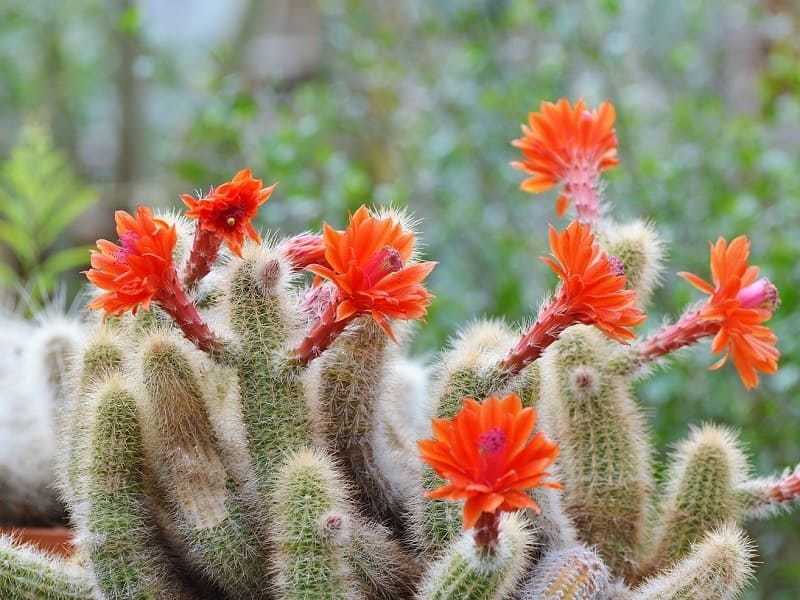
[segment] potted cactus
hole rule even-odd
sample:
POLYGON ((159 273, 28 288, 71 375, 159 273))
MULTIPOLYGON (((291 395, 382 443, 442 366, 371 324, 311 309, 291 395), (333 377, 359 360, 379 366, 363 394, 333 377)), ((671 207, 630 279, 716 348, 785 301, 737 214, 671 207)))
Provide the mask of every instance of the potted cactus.
POLYGON ((739 525, 795 501, 800 494, 799 472, 755 479, 734 433, 713 425, 700 426, 671 454, 666 485, 655 485, 652 443, 631 383, 676 349, 713 337, 712 351, 732 361, 746 388, 777 369, 776 335, 765 325, 777 305, 777 289, 748 263, 749 243, 744 236, 712 245, 710 282, 688 272, 682 276, 709 297, 675 322, 642 337, 633 330, 646 319, 642 307, 658 282, 664 251, 652 226, 612 223, 601 200, 601 173, 617 164, 613 106, 605 102, 596 110, 562 100, 531 114, 517 145, 524 156, 514 165, 529 174, 521 188, 535 194, 562 183, 558 214, 574 205, 577 219, 560 230, 550 226, 548 263, 561 281, 529 326, 514 327, 498 320, 482 320, 463 328, 431 368, 422 368, 403 353, 412 321, 424 318, 432 296, 422 283, 437 264, 421 260, 410 219, 401 211, 357 209, 344 229, 264 241, 249 222, 273 191, 246 169, 200 198, 184 196, 187 217, 155 216, 147 206, 116 214, 119 242, 100 240, 87 277, 100 291, 88 305, 98 315, 72 367, 72 388, 59 467, 60 486, 76 530, 77 562, 66 562, 4 539, 0 551, 0 592, 3 597, 89 598, 481 599, 736 598, 749 582, 755 551, 739 525))

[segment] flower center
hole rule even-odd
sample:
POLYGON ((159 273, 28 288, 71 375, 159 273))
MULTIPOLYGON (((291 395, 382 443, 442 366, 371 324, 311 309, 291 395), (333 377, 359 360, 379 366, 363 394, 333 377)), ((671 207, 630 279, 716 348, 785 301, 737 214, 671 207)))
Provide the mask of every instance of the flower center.
POLYGON ((222 215, 222 219, 227 226, 231 228, 235 227, 238 222, 243 219, 244 215, 244 210, 240 206, 236 205, 231 205, 222 215))
POLYGON ((773 311, 777 308, 780 300, 777 288, 766 278, 762 278, 744 288, 736 295, 742 308, 750 309, 755 308, 773 311))
POLYGON ((506 434, 502 429, 494 428, 483 433, 478 437, 479 450, 481 454, 495 454, 503 450, 506 444, 506 434))
POLYGON ((373 254, 364 266, 363 270, 366 278, 368 286, 372 286, 388 274, 398 271, 403 268, 403 263, 402 258, 398 250, 392 246, 387 245, 373 254))
POLYGON ((610 273, 617 276, 621 276, 624 275, 624 263, 619 257, 615 256, 609 256, 607 259, 609 266, 610 273))
POLYGON ((120 236, 119 241, 120 248, 114 253, 114 260, 116 264, 123 264, 127 262, 128 256, 133 255, 138 256, 141 254, 135 246, 135 244, 141 237, 132 231, 127 231, 120 236))

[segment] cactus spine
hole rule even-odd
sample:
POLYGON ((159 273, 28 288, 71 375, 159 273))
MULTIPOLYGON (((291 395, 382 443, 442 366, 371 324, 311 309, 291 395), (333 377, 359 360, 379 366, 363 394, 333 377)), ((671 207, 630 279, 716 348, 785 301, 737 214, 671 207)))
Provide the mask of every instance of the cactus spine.
POLYGON ((220 458, 216 437, 209 420, 207 401, 188 355, 171 335, 156 332, 144 342, 141 363, 142 386, 146 392, 142 407, 145 437, 145 449, 160 489, 164 490, 165 498, 179 537, 177 544, 183 548, 187 559, 195 569, 235 598, 255 598, 263 596, 266 587, 260 578, 266 556, 259 544, 255 526, 243 513, 239 495, 233 478, 220 458))
POLYGON ((750 541, 744 536, 743 532, 734 526, 727 524, 718 529, 709 533, 693 546, 688 555, 666 571, 655 576, 637 588, 629 595, 625 596, 626 600, 668 600, 710 598, 708 599, 730 600, 738 597, 752 577, 754 552, 750 541))
POLYGON ((327 459, 312 451, 302 451, 288 459, 279 472, 273 498, 275 516, 273 520, 275 542, 278 554, 275 564, 277 568, 276 581, 280 596, 288 600, 317 598, 321 599, 362 598, 351 569, 344 557, 344 547, 350 543, 351 526, 342 491, 342 482, 336 475, 327 459))
POLYGON ((140 419, 136 399, 119 376, 110 376, 93 395, 94 408, 89 453, 84 459, 87 472, 86 496, 74 510, 76 518, 86 521, 77 543, 87 555, 98 591, 108 597, 135 598, 143 600, 162 598, 191 598, 192 594, 171 568, 170 558, 156 540, 158 534, 145 502, 145 469, 140 419))
POLYGON ((747 475, 747 462, 733 434, 724 428, 707 425, 693 431, 687 440, 680 444, 673 456, 669 470, 667 488, 661 509, 652 564, 661 565, 670 564, 685 555, 694 543, 701 538, 704 532, 714 529, 729 521, 739 521, 742 511, 736 493, 737 486, 747 475))
POLYGON ((549 551, 540 559, 536 571, 523 588, 519 596, 520 600, 599 600, 605 597, 608 590, 610 575, 608 568, 596 552, 588 548, 577 545, 567 549, 557 549, 549 551))

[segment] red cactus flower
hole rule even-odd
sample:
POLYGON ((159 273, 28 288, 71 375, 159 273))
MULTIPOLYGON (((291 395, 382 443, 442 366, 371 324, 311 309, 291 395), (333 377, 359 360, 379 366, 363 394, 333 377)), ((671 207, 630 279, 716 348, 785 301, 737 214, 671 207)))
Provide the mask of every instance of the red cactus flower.
POLYGON ((102 309, 117 317, 130 310, 135 315, 140 306, 148 311, 151 302, 157 303, 176 323, 188 338, 205 352, 219 347, 220 343, 198 314, 193 303, 186 293, 178 277, 172 254, 177 242, 176 228, 159 219, 154 219, 150 208, 138 205, 135 217, 124 211, 116 211, 115 216, 120 245, 102 239, 97 241, 98 250, 92 252, 91 269, 85 272, 87 278, 104 292, 88 305, 91 310, 102 309))
POLYGON ((525 491, 537 486, 561 488, 559 483, 541 481, 550 474, 545 471, 558 456, 558 446, 547 439, 543 432, 538 432, 531 438, 536 421, 536 411, 533 407, 523 408, 518 396, 513 393, 503 398, 489 397, 481 404, 471 398, 465 398, 463 408, 452 420, 433 419, 433 439, 420 440, 418 444, 422 459, 430 465, 439 476, 448 481, 445 485, 424 494, 429 499, 465 500, 463 518, 465 530, 474 527, 483 513, 496 514, 501 511, 513 511, 528 507, 540 513, 539 508, 525 491))
POLYGON ((197 199, 185 194, 180 197, 189 209, 185 216, 199 220, 198 231, 210 232, 224 241, 232 253, 241 258, 241 248, 246 237, 261 244, 261 237, 253 227, 251 221, 257 214, 259 206, 268 200, 277 183, 262 189, 262 180, 253 178, 250 169, 243 169, 237 173, 232 180, 210 190, 208 196, 197 199))
POLYGON ((573 108, 567 100, 562 98, 555 104, 542 101, 540 112, 529 112, 528 125, 522 125, 523 137, 511 142, 525 155, 521 161, 511 162, 512 166, 530 175, 520 186, 522 190, 532 193, 545 192, 563 181, 564 187, 558 199, 556 208, 558 216, 563 216, 571 201, 575 201, 579 221, 593 223, 600 215, 601 210, 599 197, 598 178, 603 171, 617 165, 617 138, 614 130, 615 110, 611 103, 603 102, 597 110, 589 111, 583 100, 579 99, 573 108))
POLYGON ((549 229, 550 246, 553 258, 541 257, 563 281, 554 298, 542 311, 534 324, 510 353, 503 362, 503 368, 516 373, 537 358, 545 348, 555 340, 566 327, 579 323, 596 326, 613 339, 622 342, 635 338, 632 328, 647 319, 641 309, 635 306, 637 292, 627 289, 621 261, 615 257, 608 257, 595 242, 590 226, 574 221, 560 234, 551 225, 549 229))
POLYGON ((370 314, 392 340, 396 340, 388 318, 396 318, 406 320, 424 318, 432 296, 421 283, 435 266, 436 262, 410 263, 415 234, 404 230, 402 224, 391 217, 379 218, 373 216, 362 205, 350 218, 350 223, 344 231, 337 231, 325 223, 323 233, 326 264, 309 265, 307 269, 321 278, 328 280, 336 286, 337 293, 328 309, 314 325, 295 353, 302 362, 319 355, 354 317, 370 314))
POLYGON ((135 315, 140 305, 147 311, 150 303, 170 278, 175 269, 172 254, 177 242, 177 235, 174 227, 159 219, 154 219, 150 208, 138 205, 135 217, 124 211, 114 213, 120 246, 103 239, 97 241, 98 250, 92 252, 90 270, 85 273, 88 279, 105 292, 88 305, 90 309, 103 309, 109 314, 119 316, 130 309, 135 315))
POLYGON ((758 278, 759 267, 748 265, 750 242, 746 236, 739 236, 729 244, 721 237, 711 247, 711 268, 713 285, 691 273, 683 272, 678 274, 710 297, 699 309, 687 311, 675 324, 668 326, 646 340, 638 352, 646 360, 651 360, 709 336, 714 336, 711 348, 712 354, 725 353, 710 369, 718 369, 731 357, 741 379, 747 389, 757 387, 759 382, 757 372, 770 374, 776 372, 780 354, 775 345, 777 338, 770 328, 762 324, 770 319, 779 302, 778 290, 767 278, 758 278))

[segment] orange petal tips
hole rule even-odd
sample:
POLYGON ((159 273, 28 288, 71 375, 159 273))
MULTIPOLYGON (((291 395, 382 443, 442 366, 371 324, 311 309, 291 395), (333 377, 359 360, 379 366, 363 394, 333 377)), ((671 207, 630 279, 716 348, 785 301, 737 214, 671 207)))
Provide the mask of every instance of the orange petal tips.
POLYGON ((260 245, 261 237, 252 224, 252 219, 257 215, 259 207, 268 200, 277 183, 263 189, 262 180, 253 178, 250 169, 243 169, 236 174, 232 180, 210 190, 206 197, 196 199, 186 193, 180 197, 188 209, 185 216, 198 220, 193 247, 186 268, 184 279, 187 285, 191 286, 208 274, 223 241, 234 255, 241 257, 241 248, 247 237, 260 245))
POLYGON ((119 245, 103 239, 97 241, 98 250, 93 251, 91 258, 91 269, 85 273, 88 280, 105 291, 87 306, 90 310, 103 309, 108 314, 119 316, 128 311, 136 314, 140 306, 147 310, 152 302, 158 304, 177 324, 189 340, 205 351, 211 351, 221 344, 198 314, 193 302, 187 295, 178 277, 172 255, 177 242, 176 228, 162 220, 153 218, 150 208, 138 205, 135 217, 124 211, 117 211, 115 216, 119 238, 119 245))
POLYGON ((602 102, 598 109, 590 111, 583 100, 579 99, 573 108, 568 100, 562 98, 555 104, 542 101, 540 111, 529 113, 528 124, 522 126, 523 136, 511 143, 523 152, 523 159, 510 163, 516 168, 530 175, 520 186, 522 190, 532 193, 545 192, 560 183, 565 183, 557 202, 557 215, 562 217, 571 202, 575 202, 578 220, 582 222, 595 223, 601 214, 599 177, 602 172, 617 165, 617 137, 614 129, 615 111, 612 103, 602 102))
POLYGON ((777 338, 770 328, 762 324, 770 319, 779 302, 778 290, 767 278, 758 278, 759 267, 748 265, 750 243, 746 236, 739 236, 729 243, 721 237, 711 247, 711 260, 712 284, 691 273, 683 272, 678 274, 697 288, 710 296, 699 309, 688 311, 674 324, 664 328, 646 340, 638 351, 643 360, 651 360, 698 341, 704 337, 713 336, 711 352, 724 354, 710 369, 717 369, 731 358, 746 389, 757 387, 759 382, 757 372, 775 374, 780 353, 775 346, 777 338))
POLYGON ((330 281, 336 288, 336 293, 327 309, 315 323, 295 353, 299 361, 306 362, 317 356, 326 349, 350 321, 360 315, 371 315, 391 339, 395 339, 388 318, 408 320, 424 318, 432 296, 421 283, 435 267, 435 262, 413 263, 412 256, 415 236, 413 232, 405 231, 401 223, 392 217, 377 218, 362 205, 350 218, 349 226, 342 232, 325 224, 323 232, 325 264, 312 264, 306 268, 321 278, 330 281))
POLYGON ((551 267, 562 281, 554 298, 539 314, 536 321, 504 360, 501 366, 512 373, 517 373, 537 358, 568 326, 579 323, 596 326, 610 337, 623 343, 636 337, 631 328, 646 320, 644 313, 636 305, 636 291, 626 289, 627 282, 623 272, 622 262, 616 257, 608 257, 595 242, 590 226, 574 221, 560 234, 551 225, 549 231, 552 258, 542 257, 543 261, 551 267))
POLYGON ((462 410, 451 420, 433 419, 433 439, 419 440, 418 445, 423 460, 430 465, 439 476, 448 481, 445 485, 425 493, 426 498, 465 501, 463 509, 464 530, 493 524, 496 533, 496 518, 499 512, 531 508, 539 513, 539 508, 525 491, 538 486, 561 488, 560 484, 543 480, 549 475, 546 471, 558 455, 558 446, 547 439, 542 431, 532 436, 536 422, 536 411, 533 407, 523 408, 518 396, 513 393, 503 398, 491 397, 480 403, 471 398, 464 398, 462 410))
POLYGON ((177 234, 174 227, 159 219, 154 219, 150 208, 138 205, 135 217, 122 210, 115 213, 116 228, 119 239, 119 245, 103 239, 97 241, 98 250, 92 252, 91 269, 85 273, 87 278, 104 292, 88 305, 90 309, 103 309, 109 314, 119 316, 128 311, 137 312, 140 305, 147 310, 151 302, 169 279, 174 269, 172 254, 177 242, 177 234))

